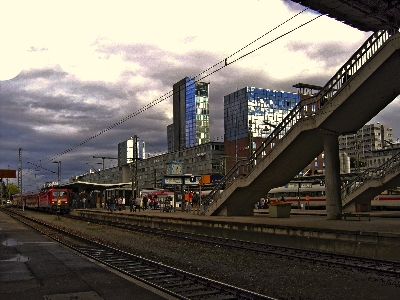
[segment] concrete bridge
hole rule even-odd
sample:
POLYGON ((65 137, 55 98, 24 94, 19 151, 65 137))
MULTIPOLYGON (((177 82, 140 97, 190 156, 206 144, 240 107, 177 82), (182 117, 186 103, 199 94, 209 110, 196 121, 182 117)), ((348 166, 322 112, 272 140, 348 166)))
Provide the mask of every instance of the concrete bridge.
POLYGON ((355 211, 357 206, 360 205, 368 210, 371 208, 371 199, 386 190, 396 188, 400 185, 400 153, 398 153, 379 167, 377 168, 370 168, 351 180, 341 191, 341 195, 343 211, 355 211))
MULTIPOLYGON (((393 30, 375 32, 353 55, 338 71, 316 96, 302 101, 288 114, 282 122, 255 152, 249 159, 240 161, 234 166, 208 196, 212 203, 204 215, 218 215, 229 216, 252 215, 254 204, 271 189, 286 184, 317 156, 324 151, 326 178, 327 210, 328 219, 333 219, 342 213, 341 186, 339 163, 339 154, 338 136, 343 134, 354 133, 396 98, 400 93, 400 32, 393 30), (218 192, 223 189, 222 193, 218 192)), ((346 206, 351 205, 349 200, 346 206)))

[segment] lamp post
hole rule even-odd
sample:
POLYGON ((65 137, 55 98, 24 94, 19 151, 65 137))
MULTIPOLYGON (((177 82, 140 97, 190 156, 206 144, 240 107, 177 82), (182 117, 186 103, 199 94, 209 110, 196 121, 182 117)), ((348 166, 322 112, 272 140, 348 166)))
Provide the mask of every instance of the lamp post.
POLYGON ((57 176, 58 174, 58 185, 60 185, 60 181, 61 169, 61 161, 54 161, 51 163, 57 163, 58 167, 57 176))

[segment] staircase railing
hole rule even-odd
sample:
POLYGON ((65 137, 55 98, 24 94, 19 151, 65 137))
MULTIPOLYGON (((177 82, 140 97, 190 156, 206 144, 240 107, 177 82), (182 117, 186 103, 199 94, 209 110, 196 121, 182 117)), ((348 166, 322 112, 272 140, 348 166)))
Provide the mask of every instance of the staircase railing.
POLYGON ((325 103, 329 102, 335 95, 346 83, 352 75, 353 75, 371 59, 381 48, 388 39, 398 31, 393 30, 379 31, 372 34, 364 43, 338 71, 319 92, 318 94, 310 98, 305 99, 299 102, 265 140, 253 153, 248 159, 238 161, 210 192, 205 201, 210 203, 217 202, 220 196, 220 191, 226 188, 230 185, 237 179, 248 175, 256 164, 268 156, 277 143, 287 134, 298 121, 315 115, 325 103))
POLYGON ((350 199, 346 196, 352 193, 363 186, 366 183, 371 180, 379 180, 392 170, 400 165, 400 152, 392 156, 392 158, 380 166, 375 168, 369 168, 350 181, 346 185, 342 187, 341 192, 342 206, 348 203, 350 199))

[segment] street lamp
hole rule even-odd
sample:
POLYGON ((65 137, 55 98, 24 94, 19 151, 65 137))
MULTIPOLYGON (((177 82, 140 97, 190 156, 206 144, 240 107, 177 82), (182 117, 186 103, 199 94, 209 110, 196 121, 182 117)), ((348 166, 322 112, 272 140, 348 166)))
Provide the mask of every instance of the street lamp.
POLYGON ((58 165, 58 172, 57 170, 58 178, 58 185, 60 185, 60 181, 61 169, 61 161, 54 161, 51 163, 57 163, 58 165))

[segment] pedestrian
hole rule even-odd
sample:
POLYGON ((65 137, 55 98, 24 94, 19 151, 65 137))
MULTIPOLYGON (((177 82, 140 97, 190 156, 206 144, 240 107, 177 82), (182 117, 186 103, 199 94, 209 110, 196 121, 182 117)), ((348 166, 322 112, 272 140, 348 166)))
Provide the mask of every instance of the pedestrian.
POLYGON ((189 195, 189 201, 187 203, 187 213, 191 213, 192 207, 192 201, 193 197, 192 199, 193 194, 191 192, 189 195))
POLYGON ((116 211, 117 199, 115 196, 112 196, 112 211, 116 211))
POLYGON ((134 210, 135 203, 134 202, 133 196, 131 196, 129 200, 130 212, 133 212, 134 210))
POLYGON ((141 207, 141 200, 138 196, 135 200, 135 211, 138 209, 140 213, 141 207))
POLYGON ((143 210, 146 210, 147 208, 148 197, 145 195, 144 195, 143 199, 142 203, 143 201, 143 210))
POLYGON ((109 202, 109 208, 111 212, 114 210, 113 207, 114 200, 114 196, 111 196, 109 202))
POLYGON ((122 197, 119 197, 117 201, 118 205, 118 208, 120 212, 122 208, 122 197))
POLYGON ((198 194, 195 192, 193 195, 192 201, 193 205, 193 215, 196 214, 196 209, 197 211, 198 216, 200 212, 199 207, 200 198, 198 194))
POLYGON ((153 205, 154 209, 159 209, 158 200, 157 196, 155 196, 154 199, 154 204, 153 205))

